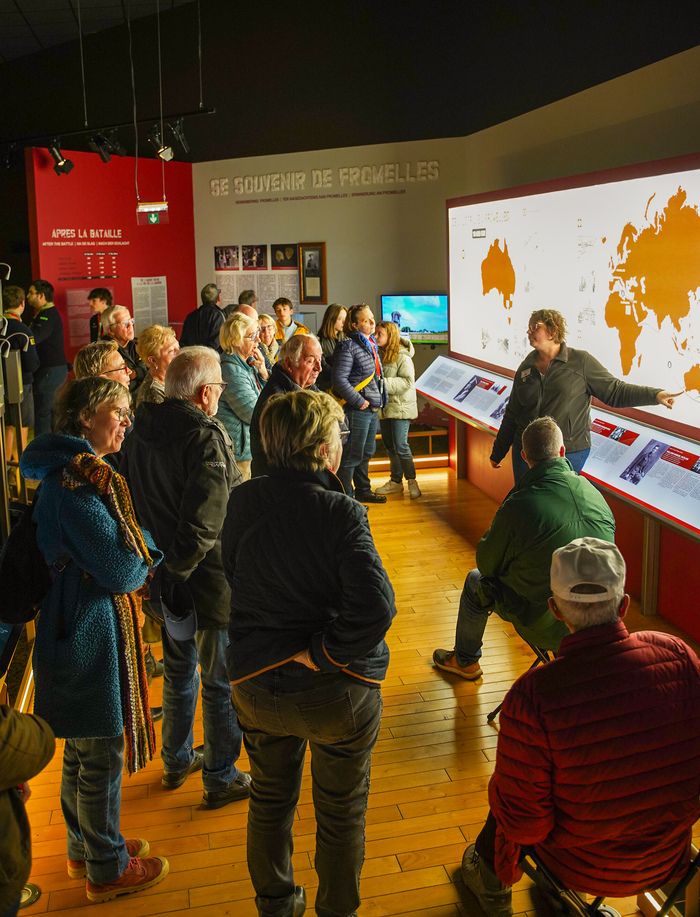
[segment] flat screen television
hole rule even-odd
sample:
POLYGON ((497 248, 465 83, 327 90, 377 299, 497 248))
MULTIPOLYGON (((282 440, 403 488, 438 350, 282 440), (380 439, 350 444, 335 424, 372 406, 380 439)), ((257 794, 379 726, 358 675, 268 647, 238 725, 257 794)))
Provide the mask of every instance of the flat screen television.
POLYGON ((401 294, 381 294, 381 316, 383 321, 390 321, 397 324, 402 335, 409 338, 415 343, 433 344, 438 343, 448 343, 448 295, 441 293, 401 293, 401 294))

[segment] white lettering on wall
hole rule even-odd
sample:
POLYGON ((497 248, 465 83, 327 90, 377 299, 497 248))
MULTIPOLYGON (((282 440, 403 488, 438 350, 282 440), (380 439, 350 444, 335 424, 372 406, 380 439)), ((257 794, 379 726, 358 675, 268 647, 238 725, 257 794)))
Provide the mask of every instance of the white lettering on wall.
POLYGON ((418 160, 409 162, 393 162, 344 166, 335 169, 327 168, 314 168, 308 171, 292 171, 257 174, 237 175, 232 178, 218 178, 210 180, 210 195, 215 196, 228 196, 230 186, 236 196, 301 191, 308 189, 358 188, 382 185, 396 185, 417 184, 439 180, 439 160, 418 160))

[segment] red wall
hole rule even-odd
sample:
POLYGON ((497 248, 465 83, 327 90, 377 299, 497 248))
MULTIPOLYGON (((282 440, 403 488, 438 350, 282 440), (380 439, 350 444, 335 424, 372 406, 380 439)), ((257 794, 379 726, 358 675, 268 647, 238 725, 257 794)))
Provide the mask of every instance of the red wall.
MULTIPOLYGON (((700 543, 662 524, 658 602, 658 613, 678 627, 695 640, 700 642, 700 619, 698 597, 700 593, 700 543)), ((476 486, 500 504, 511 487, 513 481, 509 453, 501 469, 493 470, 488 461, 494 439, 491 435, 459 423, 455 435, 457 439, 466 432, 467 454, 467 477, 476 486)), ((638 599, 641 592, 643 528, 643 514, 621 500, 606 496, 616 520, 616 541, 627 563, 627 590, 638 599)))
MULTIPOLYGON (((165 276, 167 280, 168 320, 172 325, 179 322, 197 305, 195 263, 192 175, 192 164, 173 161, 164 165, 166 199, 169 205, 169 223, 137 226, 134 178, 135 160, 131 157, 113 157, 109 163, 103 163, 97 154, 62 151, 75 165, 68 175, 55 175, 53 161, 45 149, 27 150, 27 172, 33 280, 39 277, 50 281, 56 289, 55 302, 63 318, 69 359, 89 338, 89 309, 85 300, 87 292, 96 286, 112 289, 115 303, 126 305, 133 314, 131 278, 165 276), (106 238, 104 230, 113 235, 106 238)), ((138 182, 141 201, 159 201, 163 198, 162 176, 163 165, 159 159, 138 158, 138 182)))

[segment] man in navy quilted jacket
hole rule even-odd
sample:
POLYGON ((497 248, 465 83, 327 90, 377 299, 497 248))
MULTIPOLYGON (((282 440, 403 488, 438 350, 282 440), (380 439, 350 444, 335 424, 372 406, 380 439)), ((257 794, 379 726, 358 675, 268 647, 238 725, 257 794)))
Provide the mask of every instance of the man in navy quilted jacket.
POLYGON ((552 556, 550 609, 569 629, 555 660, 520 677, 509 691, 502 706, 495 772, 489 784, 490 813, 482 831, 463 856, 461 878, 489 916, 508 917, 511 913, 510 887, 522 874, 518 866, 523 845, 532 847, 547 869, 566 887, 597 896, 625 897, 678 878, 688 867, 692 826, 700 814, 700 665, 694 652, 680 639, 650 630, 629 634, 623 622, 630 600, 624 592, 625 563, 616 545, 586 536, 556 550, 552 556))

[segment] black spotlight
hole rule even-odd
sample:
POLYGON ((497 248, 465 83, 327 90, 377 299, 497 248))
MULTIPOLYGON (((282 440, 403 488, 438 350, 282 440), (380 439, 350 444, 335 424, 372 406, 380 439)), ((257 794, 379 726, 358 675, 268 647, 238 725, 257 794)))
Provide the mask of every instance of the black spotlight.
POLYGON ((153 126, 153 127, 148 137, 148 140, 155 150, 158 157, 165 161, 171 161, 174 157, 174 153, 172 147, 166 144, 161 137, 160 128, 158 124, 153 126))
POLYGON ((111 146, 107 138, 102 133, 96 133, 89 138, 89 146, 94 152, 98 153, 103 163, 108 163, 111 158, 111 146))
POLYGON ((54 140, 48 147, 48 151, 53 159, 54 161, 54 170, 57 175, 68 174, 74 168, 74 164, 71 160, 64 157, 60 149, 59 142, 54 140))
POLYGON ((173 136, 180 145, 185 154, 189 154, 190 149, 184 134, 184 119, 181 117, 168 125, 173 136))

